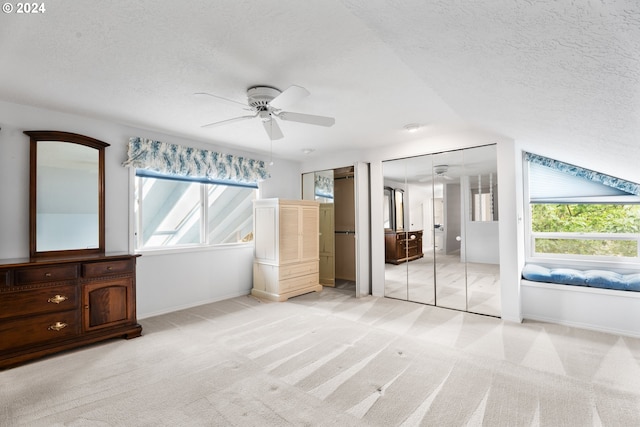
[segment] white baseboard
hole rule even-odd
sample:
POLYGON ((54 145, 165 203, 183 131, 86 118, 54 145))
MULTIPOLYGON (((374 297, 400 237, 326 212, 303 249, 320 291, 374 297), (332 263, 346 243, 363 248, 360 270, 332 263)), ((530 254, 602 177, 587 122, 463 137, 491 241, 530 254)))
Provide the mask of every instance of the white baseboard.
POLYGON ((220 301, 237 297, 249 295, 249 291, 245 291, 236 293, 199 301, 183 305, 171 307, 166 309, 140 315, 136 316, 138 320, 144 319, 165 314, 178 311, 195 307, 220 301))

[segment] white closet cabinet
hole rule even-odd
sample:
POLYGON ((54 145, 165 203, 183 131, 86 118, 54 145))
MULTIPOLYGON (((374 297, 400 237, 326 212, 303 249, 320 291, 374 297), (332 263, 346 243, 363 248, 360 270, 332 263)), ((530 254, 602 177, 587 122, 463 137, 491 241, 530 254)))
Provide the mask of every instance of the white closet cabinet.
POLYGON ((274 301, 283 301, 295 296, 314 291, 320 292, 323 288, 319 283, 319 203, 312 201, 271 199, 254 200, 254 233, 255 253, 252 295, 274 301))

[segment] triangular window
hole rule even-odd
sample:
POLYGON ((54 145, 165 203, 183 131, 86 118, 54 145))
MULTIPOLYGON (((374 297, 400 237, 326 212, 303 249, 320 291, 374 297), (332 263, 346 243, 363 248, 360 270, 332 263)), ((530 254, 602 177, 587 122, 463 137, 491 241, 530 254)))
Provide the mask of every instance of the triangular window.
POLYGON ((592 268, 594 261, 613 262, 616 267, 622 262, 636 262, 639 257, 640 239, 640 185, 632 182, 552 159, 525 152, 527 163, 528 198, 529 206, 527 217, 528 259, 532 262, 546 261, 556 263, 558 259, 567 259, 573 262, 587 261, 592 268))

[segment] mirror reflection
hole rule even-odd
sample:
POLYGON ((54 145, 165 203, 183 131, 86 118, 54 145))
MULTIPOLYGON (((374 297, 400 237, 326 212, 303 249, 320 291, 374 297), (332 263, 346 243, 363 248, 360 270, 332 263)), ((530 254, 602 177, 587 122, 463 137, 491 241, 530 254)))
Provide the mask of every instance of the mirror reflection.
POLYGON ((36 231, 36 248, 38 252, 76 249, 98 248, 99 243, 98 150, 86 146, 57 141, 37 141, 37 162, 36 231))
POLYGON ((500 317, 500 305, 498 233, 496 146, 486 146, 383 162, 385 213, 385 296, 500 317), (387 200, 393 199, 395 190, 402 190, 404 229, 393 228, 392 214, 388 215, 387 200), (416 244, 421 246, 418 252, 416 244))
POLYGON ((465 233, 465 213, 469 205, 464 188, 466 186, 468 169, 465 163, 465 154, 463 150, 449 152, 434 154, 433 159, 433 179, 434 187, 438 189, 441 200, 439 204, 442 206, 442 215, 437 231, 439 246, 432 251, 435 259, 436 283, 436 301, 439 306, 467 311, 467 285, 466 264, 464 260, 464 251, 467 243, 465 233))
POLYGON ((487 174, 481 174, 469 177, 470 188, 471 214, 471 221, 498 221, 497 210, 497 185, 495 181, 495 175, 492 171, 487 174))
POLYGON ((383 204, 384 205, 383 212, 383 225, 385 229, 396 229, 393 220, 393 189, 390 187, 384 187, 383 204))

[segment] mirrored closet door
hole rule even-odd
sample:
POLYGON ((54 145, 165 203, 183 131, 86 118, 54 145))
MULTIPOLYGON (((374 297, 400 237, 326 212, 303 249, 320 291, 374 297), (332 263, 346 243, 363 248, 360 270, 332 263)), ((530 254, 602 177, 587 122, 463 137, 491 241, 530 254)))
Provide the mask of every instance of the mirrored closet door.
POLYGON ((500 317, 497 192, 497 170, 495 145, 486 146, 388 161, 383 163, 384 189, 385 267, 385 296, 400 299, 500 317))
POLYGON ((405 212, 406 169, 406 160, 402 159, 385 165, 384 198, 383 216, 384 226, 385 262, 387 267, 385 271, 385 296, 404 300, 408 300, 408 283, 407 278, 408 258, 408 248, 406 247, 405 212))
POLYGON ((436 267, 436 301, 439 306, 467 311, 467 297, 466 266, 465 261, 461 254, 466 243, 463 220, 466 209, 466 199, 462 193, 466 175, 465 170, 465 154, 463 150, 434 154, 432 158, 434 169, 433 182, 437 195, 434 200, 434 204, 437 208, 434 229, 436 243, 432 249, 436 267))
POLYGON ((433 187, 431 183, 433 176, 431 158, 416 158, 405 159, 407 165, 406 190, 405 194, 406 202, 406 222, 407 226, 406 243, 409 250, 413 250, 414 257, 408 258, 407 267, 407 278, 408 300, 428 304, 435 304, 434 260, 432 250, 434 238, 433 223, 433 187))

